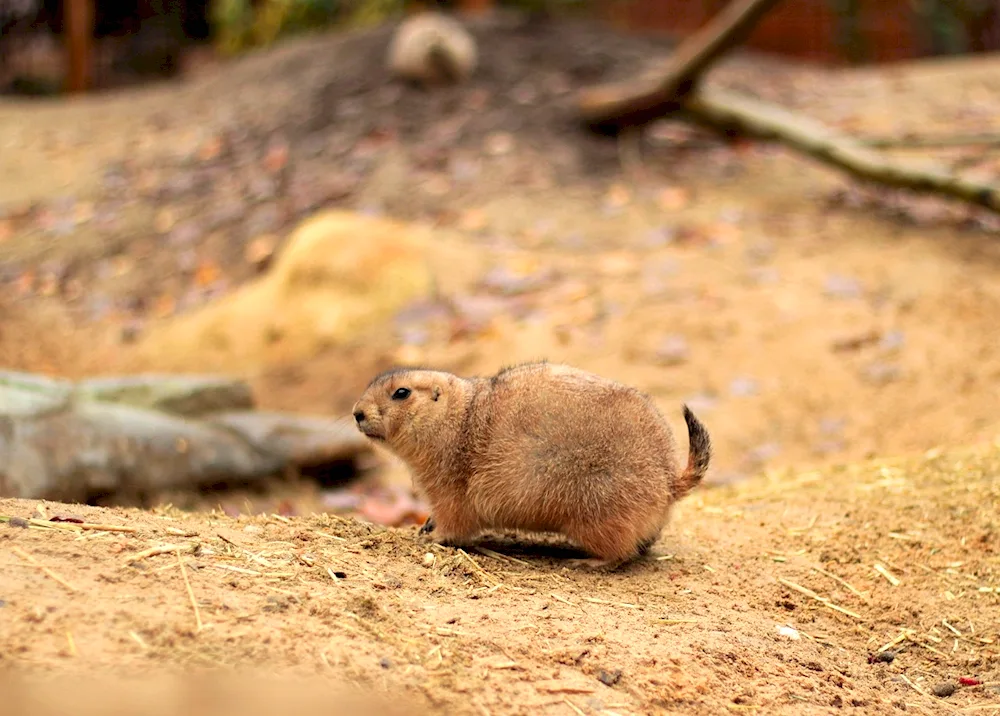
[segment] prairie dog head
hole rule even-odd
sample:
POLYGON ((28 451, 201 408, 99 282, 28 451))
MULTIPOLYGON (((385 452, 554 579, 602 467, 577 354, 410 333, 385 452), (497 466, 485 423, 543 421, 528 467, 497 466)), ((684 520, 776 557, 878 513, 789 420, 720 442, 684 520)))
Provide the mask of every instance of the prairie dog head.
POLYGON ((353 407, 353 414, 359 430, 371 439, 385 444, 404 459, 417 458, 443 439, 443 435, 461 414, 455 404, 460 400, 464 406, 463 381, 455 376, 442 371, 394 369, 376 376, 353 407))

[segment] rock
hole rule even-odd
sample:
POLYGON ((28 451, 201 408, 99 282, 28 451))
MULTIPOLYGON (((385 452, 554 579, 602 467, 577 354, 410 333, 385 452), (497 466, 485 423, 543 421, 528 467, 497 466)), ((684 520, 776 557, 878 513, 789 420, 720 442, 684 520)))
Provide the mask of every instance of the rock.
POLYGON ((780 626, 780 624, 777 628, 777 633, 781 636, 791 640, 800 640, 800 635, 797 629, 787 626, 780 626))
POLYGON ((621 679, 623 675, 621 669, 615 669, 611 670, 599 669, 597 676, 598 680, 605 685, 610 687, 616 685, 621 679))
POLYGON ((951 697, 956 690, 955 684, 950 682, 943 682, 934 686, 932 692, 936 696, 943 698, 951 697))
POLYGON ((890 650, 886 650, 869 657, 869 663, 892 663, 895 659, 896 655, 894 651, 890 650))
POLYGON ((200 376, 152 376, 110 377, 71 383, 23 373, 0 372, 0 496, 82 503, 97 495, 124 494, 133 496, 149 495, 163 489, 196 488, 230 480, 243 483, 281 473, 290 468, 324 468, 365 459, 373 450, 349 419, 261 412, 255 411, 249 387, 236 379, 200 376))
POLYGON ((403 306, 430 293, 432 281, 426 253, 430 230, 416 225, 340 211, 321 213, 297 227, 270 270, 258 279, 192 314, 176 316, 160 325, 151 325, 136 348, 147 363, 164 370, 203 370, 215 368, 238 373, 256 372, 273 359, 291 360, 309 358, 324 349, 341 344, 388 319, 403 306))
POLYGON ((455 19, 439 12, 422 12, 409 17, 400 24, 389 44, 387 63, 389 71, 398 78, 428 85, 451 84, 467 80, 475 71, 478 61, 477 45, 471 34, 455 19))
POLYGON ((162 411, 181 416, 194 417, 223 411, 250 410, 254 409, 254 400, 249 385, 241 380, 218 376, 179 376, 136 375, 124 377, 98 378, 81 381, 76 387, 77 397, 129 405, 136 407, 162 411))

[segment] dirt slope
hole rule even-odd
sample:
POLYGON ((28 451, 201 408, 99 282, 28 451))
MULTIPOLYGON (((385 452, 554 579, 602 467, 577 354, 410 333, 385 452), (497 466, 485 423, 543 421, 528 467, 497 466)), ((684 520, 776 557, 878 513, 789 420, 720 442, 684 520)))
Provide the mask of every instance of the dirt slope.
MULTIPOLYGON (((490 539, 485 550, 462 551, 425 544, 410 530, 385 529, 328 515, 297 518, 185 514, 169 509, 146 512, 45 504, 47 517, 69 512, 93 522, 127 527, 129 532, 1 526, 0 664, 30 671, 145 674, 176 667, 258 668, 367 687, 435 713, 564 714, 726 713, 949 713, 958 708, 1000 706, 1000 560, 996 544, 1000 489, 1000 444, 797 475, 761 477, 735 487, 704 490, 687 500, 649 559, 619 573, 599 575, 566 568, 559 561, 572 551, 558 541, 490 539), (166 544, 180 546, 183 552, 141 557, 145 550, 166 544), (944 682, 960 687, 946 700, 929 694, 944 682), (891 663, 869 661, 886 644, 896 657, 891 663), (961 687, 960 677, 983 683, 961 687)), ((31 517, 37 504, 0 500, 0 514, 31 517)))

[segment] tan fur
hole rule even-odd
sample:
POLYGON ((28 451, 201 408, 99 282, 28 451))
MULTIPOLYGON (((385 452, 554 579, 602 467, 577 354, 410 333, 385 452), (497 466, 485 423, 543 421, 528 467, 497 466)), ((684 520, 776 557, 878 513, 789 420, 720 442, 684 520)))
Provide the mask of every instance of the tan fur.
POLYGON ((686 409, 692 447, 687 469, 681 470, 671 429, 648 397, 635 389, 570 366, 540 362, 507 368, 491 378, 462 378, 442 371, 399 370, 376 377, 353 408, 360 431, 394 451, 410 468, 416 485, 429 500, 436 539, 447 542, 465 543, 485 529, 505 529, 561 533, 606 564, 618 564, 631 559, 657 539, 673 504, 699 482, 708 464, 708 433, 686 409), (406 399, 393 400, 393 394, 402 387, 412 391, 406 399))

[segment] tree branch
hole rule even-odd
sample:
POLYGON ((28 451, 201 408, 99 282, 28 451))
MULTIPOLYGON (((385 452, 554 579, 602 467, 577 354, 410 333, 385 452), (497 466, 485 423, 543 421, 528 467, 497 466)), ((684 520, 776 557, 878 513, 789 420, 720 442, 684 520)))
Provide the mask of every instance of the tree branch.
POLYGON ((1000 146, 1000 131, 966 134, 918 135, 905 133, 901 135, 891 136, 875 136, 861 137, 858 141, 870 147, 892 149, 930 149, 956 147, 985 146, 1000 146))
POLYGON ((1000 187, 957 176, 939 166, 910 164, 881 154, 865 146, 861 141, 810 118, 799 116, 780 107, 725 90, 704 88, 686 99, 681 113, 692 121, 726 133, 735 132, 766 140, 774 140, 846 172, 851 176, 892 187, 945 196, 1000 213, 1000 187))
POLYGON ((625 127, 643 125, 678 108, 678 104, 695 86, 699 78, 707 69, 730 49, 743 42, 760 20, 782 0, 735 0, 696 33, 685 39, 661 68, 635 80, 602 85, 583 90, 578 97, 579 110, 587 124, 603 133, 616 133, 625 127))

